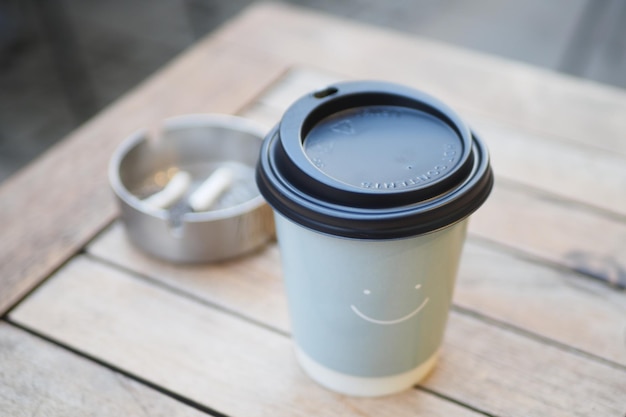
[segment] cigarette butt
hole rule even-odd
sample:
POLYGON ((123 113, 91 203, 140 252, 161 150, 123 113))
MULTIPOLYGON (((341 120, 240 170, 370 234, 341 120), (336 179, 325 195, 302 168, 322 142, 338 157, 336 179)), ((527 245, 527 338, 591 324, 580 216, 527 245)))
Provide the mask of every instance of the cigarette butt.
POLYGON ((219 168, 201 184, 198 188, 189 198, 189 206, 195 211, 206 211, 212 206, 217 199, 233 182, 233 170, 226 166, 224 166, 219 168))
POLYGON ((191 175, 185 171, 178 171, 162 190, 150 196, 143 200, 144 203, 155 208, 166 208, 170 206, 175 202, 183 197, 187 191, 191 183, 191 175))

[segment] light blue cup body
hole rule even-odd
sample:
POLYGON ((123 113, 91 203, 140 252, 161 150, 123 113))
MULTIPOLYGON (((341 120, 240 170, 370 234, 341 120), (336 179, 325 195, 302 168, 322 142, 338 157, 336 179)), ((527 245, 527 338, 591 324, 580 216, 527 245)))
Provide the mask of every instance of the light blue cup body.
POLYGON ((377 81, 341 82, 303 96, 289 107, 278 124, 265 138, 256 172, 256 181, 260 191, 274 210, 296 352, 301 365, 310 376, 324 386, 346 394, 368 396, 391 394, 408 388, 420 381, 433 367, 442 342, 469 216, 485 202, 493 186, 493 175, 486 146, 448 106, 425 93, 400 85, 377 81))
POLYGON ((357 240, 323 234, 300 226, 276 213, 277 231, 293 335, 300 361, 305 370, 321 384, 338 391, 354 395, 382 395, 402 390, 414 385, 430 371, 442 342, 466 229, 466 220, 437 231, 414 237, 394 240, 357 240))

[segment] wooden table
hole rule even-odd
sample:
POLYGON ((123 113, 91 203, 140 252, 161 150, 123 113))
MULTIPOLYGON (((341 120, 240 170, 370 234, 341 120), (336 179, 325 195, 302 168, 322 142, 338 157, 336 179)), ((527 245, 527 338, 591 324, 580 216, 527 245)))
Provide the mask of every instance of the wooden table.
POLYGON ((79 129, 0 188, 0 416, 136 415, 181 416, 217 415, 240 416, 624 416, 626 407, 626 92, 582 81, 516 63, 284 6, 263 5, 254 7, 199 44, 79 129), (128 133, 173 115, 202 112, 237 113, 272 124, 298 95, 340 79, 387 79, 425 90, 454 106, 488 142, 497 179, 492 197, 472 219, 442 353, 437 368, 422 384, 403 394, 377 399, 356 399, 335 394, 317 386, 303 374, 293 359, 276 245, 272 244, 252 256, 216 265, 179 267, 147 257, 126 242, 107 181, 106 167, 112 151, 128 133))

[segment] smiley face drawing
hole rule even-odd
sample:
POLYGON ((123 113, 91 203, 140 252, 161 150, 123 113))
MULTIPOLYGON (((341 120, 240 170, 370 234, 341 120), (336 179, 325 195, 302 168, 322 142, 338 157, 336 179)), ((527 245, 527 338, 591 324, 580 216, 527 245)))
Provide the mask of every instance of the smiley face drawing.
MULTIPOLYGON (((381 325, 392 325, 400 323, 410 319, 415 316, 426 306, 429 301, 427 296, 414 310, 403 316, 393 319, 385 320, 374 318, 368 315, 361 311, 358 307, 352 304, 350 306, 353 312, 359 317, 368 322, 381 325)), ((373 293, 368 289, 364 289, 362 293, 368 296, 373 293)), ((417 284, 413 289, 417 291, 421 289, 421 284, 417 284)))

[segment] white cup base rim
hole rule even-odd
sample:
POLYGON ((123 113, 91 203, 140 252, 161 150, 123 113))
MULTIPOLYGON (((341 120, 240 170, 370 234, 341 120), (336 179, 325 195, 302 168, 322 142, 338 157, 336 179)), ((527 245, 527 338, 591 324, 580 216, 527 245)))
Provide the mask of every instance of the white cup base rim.
POLYGON ((410 388, 426 377, 434 367, 438 358, 439 350, 438 350, 419 366, 409 371, 399 374, 383 377, 361 377, 343 374, 326 367, 318 363, 297 346, 295 346, 295 351, 298 361, 303 369, 310 377, 321 385, 331 390, 347 395, 365 397, 374 397, 395 394, 410 388))

